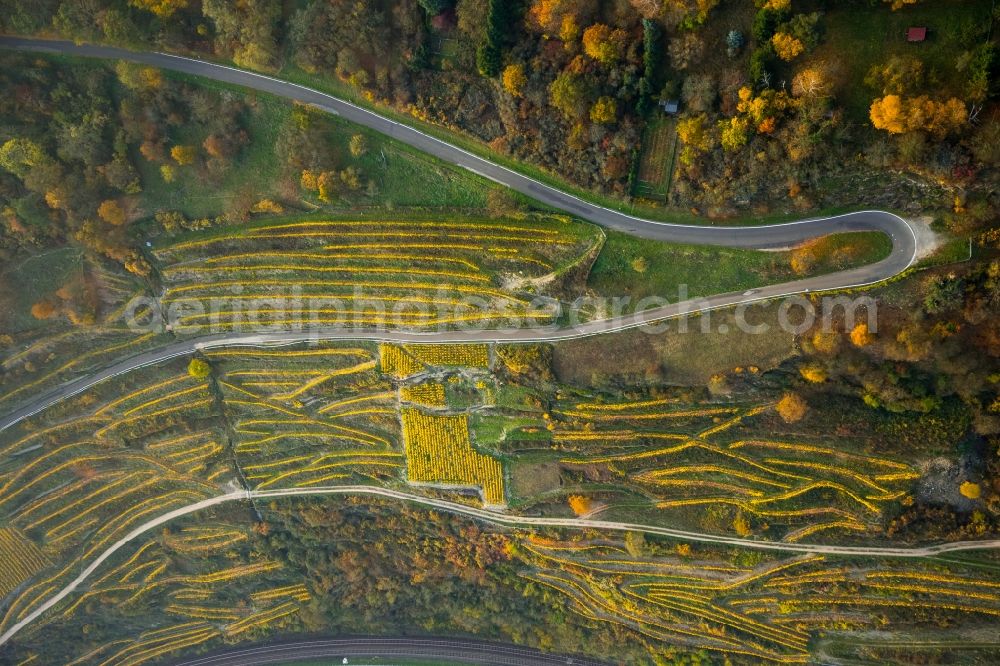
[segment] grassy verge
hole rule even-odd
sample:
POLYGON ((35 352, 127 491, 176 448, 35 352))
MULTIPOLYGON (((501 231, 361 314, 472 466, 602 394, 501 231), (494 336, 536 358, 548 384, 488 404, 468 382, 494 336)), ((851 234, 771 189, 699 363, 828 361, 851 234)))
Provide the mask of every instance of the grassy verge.
POLYGON ((25 331, 52 327, 52 322, 39 320, 32 316, 31 311, 32 306, 44 298, 49 297, 66 282, 72 272, 83 267, 83 252, 77 247, 63 247, 27 257, 9 267, 1 276, 7 292, 6 297, 0 301, 3 305, 3 310, 0 314, 0 320, 3 324, 2 329, 7 332, 18 333, 25 331))
POLYGON ((668 384, 686 386, 704 386, 715 373, 754 366, 761 371, 773 368, 795 353, 793 334, 781 330, 777 317, 777 307, 766 303, 749 307, 743 320, 752 326, 764 324, 769 328, 760 334, 742 330, 732 309, 709 312, 686 319, 686 330, 682 328, 681 320, 673 320, 664 331, 656 333, 644 330, 633 330, 554 344, 553 365, 557 377, 562 383, 584 387, 618 387, 626 385, 668 384), (608 354, 608 349, 615 349, 615 354, 608 354))
POLYGON ((620 232, 608 231, 606 243, 591 272, 588 286, 602 296, 630 296, 632 309, 638 300, 649 297, 678 299, 678 287, 685 284, 688 296, 695 297, 759 287, 768 284, 837 271, 874 262, 887 257, 891 250, 891 241, 883 233, 871 232, 834 235, 824 239, 822 251, 808 271, 798 274, 792 267, 792 252, 771 252, 703 246, 670 244, 633 237, 620 232))

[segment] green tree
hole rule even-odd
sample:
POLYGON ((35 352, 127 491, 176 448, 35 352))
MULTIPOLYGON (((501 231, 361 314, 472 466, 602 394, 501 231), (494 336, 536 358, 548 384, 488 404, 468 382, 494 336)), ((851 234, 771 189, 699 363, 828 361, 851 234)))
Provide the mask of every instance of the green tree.
POLYGON ((562 112, 567 119, 577 119, 583 116, 587 108, 587 102, 588 92, 587 87, 582 77, 569 71, 563 70, 550 85, 550 103, 562 112))

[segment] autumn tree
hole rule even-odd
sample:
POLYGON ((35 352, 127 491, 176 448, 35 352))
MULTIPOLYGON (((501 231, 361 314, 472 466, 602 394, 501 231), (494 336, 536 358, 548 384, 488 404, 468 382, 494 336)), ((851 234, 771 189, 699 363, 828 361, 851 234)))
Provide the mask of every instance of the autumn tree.
POLYGON ((319 199, 325 203, 329 203, 333 201, 337 187, 337 174, 332 171, 325 171, 316 176, 316 187, 319 199))
POLYGON ((870 331, 867 323, 861 322, 854 326, 849 336, 851 343, 857 347, 864 347, 870 345, 874 340, 874 336, 870 331))
POLYGON ((51 299, 46 298, 35 303, 31 308, 31 313, 34 318, 38 320, 46 320, 51 318, 57 314, 56 307, 51 299))
POLYGON ((543 32, 557 35, 563 27, 568 18, 571 23, 578 24, 577 18, 578 6, 576 0, 534 0, 528 10, 528 24, 543 32))
POLYGON ((523 89, 527 82, 527 77, 525 71, 524 63, 514 63, 505 68, 502 75, 502 83, 505 90, 513 96, 518 97, 523 96, 523 89))
POLYGON ((13 138, 5 142, 0 148, 0 167, 23 179, 32 168, 42 165, 50 160, 40 145, 27 138, 13 138))
POLYGON ((587 514, 592 510, 592 503, 590 499, 584 496, 578 495, 570 495, 568 498, 568 503, 575 515, 580 516, 587 514))
POLYGON ((791 252, 790 259, 790 266, 797 275, 804 275, 810 272, 815 266, 817 259, 813 246, 807 244, 796 248, 791 252))
POLYGON ((712 144, 711 137, 706 126, 707 120, 704 114, 681 119, 677 124, 677 134, 682 144, 679 159, 682 164, 689 166, 694 163, 698 156, 709 150, 712 144))
POLYGON ((123 261, 124 268, 131 273, 141 277, 146 277, 150 275, 152 271, 152 267, 146 258, 142 256, 139 252, 133 251, 127 254, 123 261))
POLYGON ((840 347, 840 336, 836 331, 819 329, 814 333, 810 341, 813 348, 818 352, 825 354, 834 354, 840 347))
POLYGON ((163 19, 168 18, 178 11, 186 8, 189 4, 188 0, 129 0, 128 4, 134 7, 152 12, 158 17, 163 19))
POLYGON ((613 123, 616 119, 617 115, 617 103, 613 98, 606 96, 601 96, 590 109, 590 118, 592 122, 603 124, 613 123))
POLYGON ((178 165, 185 166, 194 163, 197 156, 197 149, 195 146, 185 145, 177 145, 171 148, 170 153, 171 157, 178 165))
POLYGON ((816 63, 797 72, 792 81, 792 94, 797 97, 816 98, 821 98, 829 95, 831 88, 829 73, 825 63, 816 63))
POLYGON ((187 371, 190 376, 197 379, 204 379, 210 374, 211 368, 207 361, 199 358, 192 358, 189 363, 187 371))
POLYGON ((981 498, 981 486, 977 483, 969 481, 964 481, 959 488, 960 494, 964 497, 971 500, 975 500, 981 498))
POLYGON ((124 224, 126 220, 126 213, 118 201, 111 199, 102 202, 98 208, 98 215, 106 222, 115 226, 120 226, 124 224))
POLYGON ((747 119, 739 116, 735 116, 727 120, 719 121, 720 143, 724 150, 729 151, 735 151, 746 145, 749 139, 750 129, 747 119))
POLYGON ((870 108, 870 118, 874 127, 895 134, 924 130, 940 138, 959 129, 967 123, 968 117, 966 106, 961 100, 954 98, 941 102, 932 99, 925 95, 912 98, 891 94, 874 100, 870 108))
POLYGON ((582 117, 586 111, 587 105, 588 90, 586 84, 581 76, 565 69, 555 79, 550 86, 550 103, 562 112, 567 119, 574 119, 582 117))
POLYGON ((612 29, 604 24, 594 24, 586 29, 583 34, 583 42, 584 52, 589 56, 605 65, 613 65, 622 58, 627 42, 627 33, 621 29, 612 29))
POLYGON ((269 0, 202 0, 202 11, 205 17, 213 21, 217 35, 216 43, 222 51, 230 52, 234 61, 238 66, 253 69, 271 69, 275 64, 277 49, 274 33, 275 25, 281 15, 282 5, 269 0))
POLYGON ((645 535, 641 532, 635 531, 627 531, 624 540, 626 551, 633 557, 641 557, 647 554, 647 544, 645 539, 645 535))
POLYGON ((777 56, 787 62, 793 60, 804 52, 805 48, 804 44, 797 38, 789 34, 782 32, 777 32, 772 37, 771 41, 777 56))
POLYGON ((733 527, 734 531, 739 537, 744 538, 748 537, 753 533, 749 519, 741 512, 733 519, 733 527))
POLYGON ((812 383, 821 383, 827 380, 827 372, 819 363, 809 363, 799 367, 799 373, 803 378, 812 383))
POLYGON ((128 89, 141 92, 160 89, 164 83, 161 71, 155 68, 122 61, 118 61, 115 66, 115 70, 118 80, 128 89))
POLYGON ((776 405, 776 411, 786 423, 792 423, 800 421, 806 414, 808 410, 808 405, 802 397, 795 393, 789 392, 784 395, 776 405))
POLYGON ((867 73, 864 80, 865 85, 871 88, 881 95, 904 95, 916 93, 925 86, 926 75, 923 61, 913 56, 905 55, 892 55, 883 63, 873 65, 867 73))

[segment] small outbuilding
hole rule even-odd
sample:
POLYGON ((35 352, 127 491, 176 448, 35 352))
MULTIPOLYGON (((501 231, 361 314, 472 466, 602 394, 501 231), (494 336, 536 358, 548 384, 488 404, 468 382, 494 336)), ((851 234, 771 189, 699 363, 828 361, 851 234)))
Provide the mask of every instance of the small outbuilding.
POLYGON ((925 41, 927 36, 927 27, 911 27, 907 29, 906 36, 908 42, 917 43, 925 41))
POLYGON ((676 115, 679 111, 679 102, 676 100, 660 100, 660 106, 664 113, 671 115, 676 115))

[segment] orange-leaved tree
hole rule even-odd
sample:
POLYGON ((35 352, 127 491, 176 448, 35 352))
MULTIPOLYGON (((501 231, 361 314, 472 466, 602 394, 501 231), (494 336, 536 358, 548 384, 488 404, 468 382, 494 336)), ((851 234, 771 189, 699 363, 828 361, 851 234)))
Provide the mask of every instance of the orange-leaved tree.
POLYGON ((808 410, 808 405, 802 397, 795 393, 788 392, 779 401, 776 406, 776 410, 783 420, 787 423, 793 423, 801 420, 806 414, 808 410))
POLYGON ((568 503, 570 507, 577 516, 581 516, 588 513, 592 507, 592 503, 590 499, 584 496, 578 495, 572 495, 568 497, 568 503))

